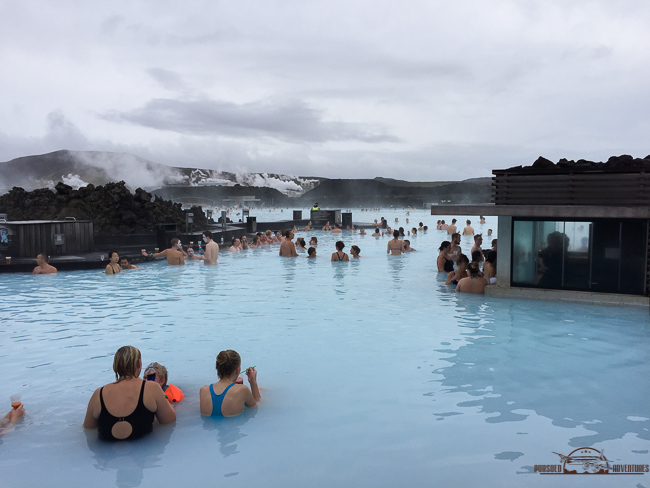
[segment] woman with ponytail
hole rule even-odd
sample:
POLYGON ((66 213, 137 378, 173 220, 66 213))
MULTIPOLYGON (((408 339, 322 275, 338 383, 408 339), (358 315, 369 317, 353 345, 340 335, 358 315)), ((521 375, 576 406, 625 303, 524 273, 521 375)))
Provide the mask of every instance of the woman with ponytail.
POLYGON ((244 371, 250 385, 250 390, 239 377, 241 373, 241 357, 235 350, 225 350, 218 354, 216 360, 216 366, 219 382, 203 386, 200 390, 200 411, 203 416, 228 417, 237 416, 242 412, 244 405, 248 407, 254 407, 261 399, 256 379, 257 373, 254 366, 248 368, 244 371))

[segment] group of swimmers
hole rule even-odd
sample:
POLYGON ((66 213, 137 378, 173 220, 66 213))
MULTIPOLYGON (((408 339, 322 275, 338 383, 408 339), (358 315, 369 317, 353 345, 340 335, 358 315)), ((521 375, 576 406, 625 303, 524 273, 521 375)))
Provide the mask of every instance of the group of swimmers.
MULTIPOLYGON (((440 223, 445 221, 438 221, 438 229, 443 230, 453 229, 449 241, 445 240, 440 244, 437 265, 438 272, 447 273, 446 285, 455 285, 458 292, 483 293, 488 284, 496 284, 497 239, 493 239, 491 243, 491 249, 482 249, 483 238, 481 234, 474 234, 474 230, 471 226, 471 221, 467 219, 467 225, 465 235, 473 235, 474 244, 470 251, 471 261, 468 256, 462 253, 460 245, 461 234, 456 231, 456 219, 452 219, 452 224, 445 229, 440 228, 440 223)), ((483 216, 480 221, 485 222, 483 216)))
MULTIPOLYGON (((136 439, 152 431, 154 417, 161 424, 169 424, 176 421, 176 413, 172 405, 185 397, 182 391, 174 385, 167 385, 167 370, 159 363, 152 363, 145 369, 144 378, 140 378, 142 367, 141 352, 134 346, 122 346, 115 354, 113 364, 116 381, 95 390, 89 401, 83 427, 89 429, 97 429, 100 438, 109 441, 136 439)), ((245 407, 255 407, 261 399, 260 390, 257 384, 257 372, 254 366, 241 371, 241 358, 235 350, 224 350, 217 355, 216 366, 218 381, 199 388, 200 415, 216 417, 231 417, 239 415, 245 407), (243 384, 242 374, 246 375, 250 388, 243 384)))

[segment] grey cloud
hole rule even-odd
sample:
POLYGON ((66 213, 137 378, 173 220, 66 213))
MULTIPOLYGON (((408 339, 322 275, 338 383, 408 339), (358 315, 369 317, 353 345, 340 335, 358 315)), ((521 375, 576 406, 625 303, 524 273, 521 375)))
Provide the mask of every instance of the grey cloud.
POLYGON ((178 91, 182 92, 187 90, 188 86, 178 74, 165 69, 152 67, 152 68, 147 69, 147 73, 165 88, 171 91, 178 91))
POLYGON ((105 114, 104 118, 115 121, 123 121, 152 128, 185 134, 200 135, 218 135, 236 137, 256 137, 265 136, 292 142, 359 141, 370 143, 389 142, 401 142, 398 138, 387 133, 384 129, 362 124, 323 121, 324 113, 299 100, 278 100, 274 99, 243 104, 205 99, 193 100, 153 99, 143 107, 127 112, 105 114))

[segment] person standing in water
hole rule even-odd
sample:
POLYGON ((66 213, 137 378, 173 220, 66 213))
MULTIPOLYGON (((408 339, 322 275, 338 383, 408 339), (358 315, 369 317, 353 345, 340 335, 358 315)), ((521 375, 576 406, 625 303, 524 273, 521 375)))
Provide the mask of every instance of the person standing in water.
POLYGON ((57 269, 49 264, 49 259, 47 255, 43 253, 37 254, 36 261, 37 265, 34 269, 32 274, 52 274, 57 273, 57 269))
POLYGON ((288 230, 284 242, 282 242, 279 253, 279 256, 284 257, 297 257, 298 254, 296 250, 295 245, 292 241, 294 234, 291 230, 288 230))
POLYGON ((398 256, 405 252, 404 243, 403 241, 399 239, 400 234, 399 230, 393 230, 393 239, 388 242, 387 247, 387 254, 391 254, 393 256, 398 256))
POLYGON ((105 271, 106 274, 109 275, 120 273, 122 269, 119 263, 119 256, 116 251, 112 251, 108 253, 109 260, 109 264, 106 266, 105 271))
POLYGON ((254 366, 248 368, 245 372, 250 385, 250 389, 242 384, 236 384, 241 372, 241 356, 234 350, 220 351, 216 359, 216 367, 219 381, 215 383, 201 387, 200 392, 200 412, 202 416, 225 417, 232 417, 241 414, 244 406, 253 407, 262 399, 256 379, 257 372, 254 366))
POLYGON ((206 244, 204 254, 203 256, 204 264, 209 265, 218 265, 217 261, 219 252, 219 247, 217 243, 212 239, 212 233, 209 231, 205 231, 203 234, 203 239, 206 244))

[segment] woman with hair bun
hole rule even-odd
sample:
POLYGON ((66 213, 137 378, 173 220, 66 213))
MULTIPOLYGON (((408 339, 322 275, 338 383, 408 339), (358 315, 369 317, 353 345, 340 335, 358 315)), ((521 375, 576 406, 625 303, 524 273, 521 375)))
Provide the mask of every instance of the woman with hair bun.
POLYGON ((254 367, 249 367, 245 371, 250 385, 250 389, 238 381, 241 370, 241 357, 235 350, 225 350, 218 354, 216 360, 216 367, 219 381, 209 385, 204 385, 200 390, 200 409, 201 415, 219 417, 232 417, 241 414, 244 406, 253 407, 261 400, 260 394, 256 379, 257 372, 254 367))
POLYGON ((115 353, 113 367, 116 378, 116 382, 108 384, 94 392, 89 402, 83 427, 90 429, 98 428, 99 438, 106 440, 128 440, 138 438, 152 431, 154 417, 162 424, 173 423, 176 419, 176 413, 166 398, 159 384, 152 381, 146 381, 139 378, 142 367, 141 355, 139 350, 132 346, 123 346, 115 353))

